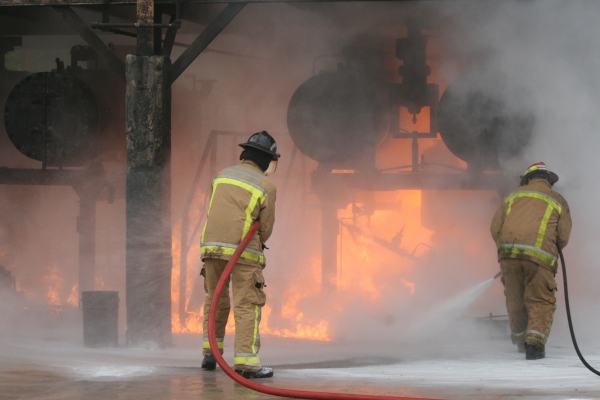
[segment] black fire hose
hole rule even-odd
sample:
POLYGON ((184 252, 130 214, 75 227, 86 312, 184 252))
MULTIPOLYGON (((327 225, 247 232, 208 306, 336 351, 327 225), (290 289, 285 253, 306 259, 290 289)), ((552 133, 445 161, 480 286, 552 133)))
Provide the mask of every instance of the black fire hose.
POLYGON ((562 255, 562 251, 558 246, 558 253, 560 257, 562 267, 565 296, 565 302, 569 328, 574 347, 579 358, 584 365, 592 372, 600 376, 600 372, 592 367, 584 358, 580 351, 576 340, 571 317, 569 301, 568 294, 568 290, 566 268, 563 253, 562 255))

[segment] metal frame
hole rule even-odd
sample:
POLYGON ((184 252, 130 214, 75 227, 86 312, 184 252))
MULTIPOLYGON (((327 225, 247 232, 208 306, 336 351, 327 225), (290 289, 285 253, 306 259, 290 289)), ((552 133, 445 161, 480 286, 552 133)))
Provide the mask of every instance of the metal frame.
POLYGON ((75 32, 79 34, 84 41, 123 79, 125 82, 125 63, 117 57, 111 49, 95 34, 84 20, 74 11, 69 7, 54 7, 55 11, 72 27, 75 32))
POLYGON ((245 6, 247 2, 240 2, 236 4, 232 2, 216 17, 194 41, 172 65, 170 73, 171 82, 174 82, 197 57, 221 32, 238 14, 245 6))
MULTIPOLYGON (((319 3, 328 2, 332 3, 355 2, 408 2, 423 1, 421 0, 333 0, 189 0, 185 3, 196 4, 232 4, 236 3, 240 4, 259 3, 319 3)), ((106 5, 106 0, 0 0, 0 7, 5 6, 75 6, 98 5, 106 5)), ((138 2, 134 0, 111 0, 110 5, 132 5, 138 2)), ((176 4, 179 0, 156 0, 155 4, 159 5, 170 4, 176 4)))

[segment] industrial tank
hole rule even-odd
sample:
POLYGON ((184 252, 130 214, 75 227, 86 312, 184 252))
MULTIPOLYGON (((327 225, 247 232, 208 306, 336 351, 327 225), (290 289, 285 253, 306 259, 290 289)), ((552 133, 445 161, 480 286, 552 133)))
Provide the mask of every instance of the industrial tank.
POLYGON ((388 104, 389 98, 387 85, 375 74, 370 74, 366 71, 344 70, 337 70, 322 73, 312 77, 300 85, 291 98, 288 108, 287 120, 289 133, 299 150, 309 157, 322 163, 348 165, 366 153, 372 152, 385 136, 389 128, 388 104))
POLYGON ((27 76, 12 89, 5 103, 4 121, 7 134, 14 146, 27 157, 44 162, 50 165, 72 165, 82 153, 93 141, 97 133, 99 121, 99 111, 96 98, 89 86, 80 79, 71 75, 53 72, 42 72, 27 76))
POLYGON ((465 72, 449 85, 439 101, 438 110, 438 124, 441 137, 450 151, 471 166, 488 170, 499 169, 502 162, 518 156, 531 139, 535 123, 535 118, 532 108, 531 94, 513 75, 487 68, 479 68, 465 72))

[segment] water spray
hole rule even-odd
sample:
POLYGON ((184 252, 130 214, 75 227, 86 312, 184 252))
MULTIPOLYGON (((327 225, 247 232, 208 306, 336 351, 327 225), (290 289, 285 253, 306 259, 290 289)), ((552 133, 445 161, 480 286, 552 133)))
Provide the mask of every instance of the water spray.
POLYGON ((225 361, 218 348, 215 329, 217 308, 219 298, 228 278, 241 255, 258 229, 259 225, 259 221, 255 221, 248 232, 244 237, 231 257, 226 266, 216 287, 209 313, 208 334, 211 351, 217 362, 223 371, 236 382, 252 390, 271 395, 294 398, 331 400, 336 399, 359 400, 435 400, 437 399, 406 397, 401 397, 336 393, 293 390, 273 387, 255 383, 235 372, 225 361))
POLYGON ((570 309, 568 294, 567 276, 566 271, 566 267, 563 254, 561 249, 562 248, 558 247, 558 253, 560 257, 563 274, 563 279, 565 295, 565 302, 568 321, 569 328, 574 347, 578 356, 581 361, 589 370, 595 374, 600 376, 600 372, 592 367, 585 359, 581 353, 577 343, 573 327, 570 309))

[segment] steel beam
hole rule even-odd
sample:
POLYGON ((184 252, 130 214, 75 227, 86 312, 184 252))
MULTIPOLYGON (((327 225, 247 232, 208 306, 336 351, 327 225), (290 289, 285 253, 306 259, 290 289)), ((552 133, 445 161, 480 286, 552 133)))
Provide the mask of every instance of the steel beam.
POLYGON ((312 178, 313 189, 318 191, 322 188, 337 187, 351 188, 355 190, 374 191, 419 190, 490 190, 502 192, 509 190, 514 186, 515 182, 501 173, 476 174, 469 172, 441 174, 437 173, 380 173, 372 174, 350 173, 320 173, 314 172, 312 178))
MULTIPOLYGON (((0 185, 27 185, 58 186, 70 186, 74 187, 90 180, 90 175, 87 170, 77 169, 48 169, 44 170, 40 169, 28 169, 0 167, 0 185)), ((109 178, 104 172, 102 178, 104 182, 122 181, 122 176, 113 174, 109 178)))
POLYGON ((325 200, 322 202, 321 217, 321 234, 322 252, 321 257, 322 261, 321 270, 321 293, 331 293, 337 289, 337 277, 338 265, 337 261, 338 249, 338 244, 339 226, 336 206, 325 200))
POLYGON ((205 29, 173 64, 172 66, 170 75, 171 83, 175 81, 197 57, 237 15, 244 7, 247 3, 243 3, 229 4, 205 29))
MULTIPOLYGON (((170 57, 175 41, 177 30, 176 28, 172 27, 167 29, 163 43, 162 54, 170 57)), ((175 20, 175 16, 171 16, 170 24, 172 24, 175 20)))
POLYGON ((80 194, 80 206, 79 215, 77 218, 77 231, 79 234, 79 261, 78 284, 78 292, 95 290, 95 267, 96 245, 96 211, 97 197, 94 196, 96 191, 92 189, 92 193, 80 194))
MULTIPOLYGON (((187 0, 186 4, 226 4, 267 3, 320 3, 329 2, 333 3, 354 2, 414 2, 423 0, 187 0)), ((0 0, 0 7, 21 6, 74 6, 97 5, 105 5, 107 0, 0 0)), ((128 5, 137 4, 136 0, 110 0, 111 5, 128 5)), ((155 5, 176 4, 178 0, 156 0, 155 5)))

